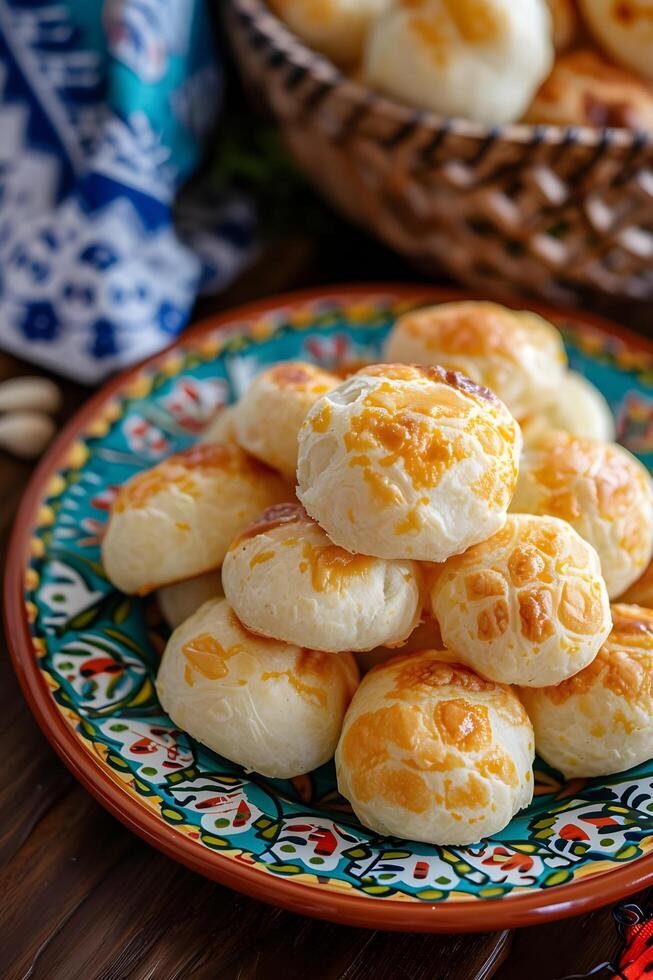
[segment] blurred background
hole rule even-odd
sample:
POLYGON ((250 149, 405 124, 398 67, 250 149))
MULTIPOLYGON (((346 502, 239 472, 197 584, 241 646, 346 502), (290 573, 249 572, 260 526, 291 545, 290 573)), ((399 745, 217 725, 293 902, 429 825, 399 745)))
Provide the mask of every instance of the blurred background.
POLYGON ((462 283, 493 297, 514 293, 599 311, 647 332, 653 288, 653 94, 649 53, 653 40, 649 5, 533 0, 521 5, 424 0, 408 5, 372 0, 327 3, 330 20, 304 0, 225 0, 210 5, 202 0, 108 0, 104 3, 4 0, 0 33, 0 269, 0 343, 6 350, 88 385, 168 344, 190 320, 256 296, 322 283, 418 279, 462 283))

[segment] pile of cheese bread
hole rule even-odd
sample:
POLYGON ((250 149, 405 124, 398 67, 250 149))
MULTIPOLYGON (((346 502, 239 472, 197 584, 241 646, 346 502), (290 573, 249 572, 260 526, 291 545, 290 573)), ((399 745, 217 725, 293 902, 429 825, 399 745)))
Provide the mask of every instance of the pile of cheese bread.
POLYGON ((237 403, 221 410, 196 445, 134 476, 117 493, 101 547, 105 574, 124 593, 155 593, 173 630, 156 680, 160 702, 175 724, 226 758, 268 777, 293 778, 335 758, 339 789, 363 824, 381 833, 437 843, 467 844, 500 830, 532 799, 534 751, 567 777, 601 776, 629 768, 653 756, 653 611, 653 574, 646 572, 653 553, 653 487, 647 469, 614 440, 613 418, 603 397, 587 380, 569 370, 559 331, 541 316, 486 302, 459 302, 419 308, 398 318, 385 342, 384 360, 338 376, 306 362, 282 362, 259 374, 237 403))
POLYGON ((653 130, 653 2, 647 0, 478 0, 269 0, 270 7, 305 43, 328 56, 346 72, 369 87, 418 108, 493 125, 520 121, 545 124, 607 126, 653 130))

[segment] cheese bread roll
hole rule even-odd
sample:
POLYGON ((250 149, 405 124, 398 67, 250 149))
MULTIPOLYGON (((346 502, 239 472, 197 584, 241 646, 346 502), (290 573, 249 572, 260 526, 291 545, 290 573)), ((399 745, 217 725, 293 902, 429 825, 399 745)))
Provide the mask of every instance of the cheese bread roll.
POLYGON ((250 523, 263 509, 287 498, 287 488, 276 474, 232 444, 202 444, 172 456, 148 470, 139 473, 122 486, 114 502, 102 544, 102 560, 107 577, 119 589, 127 593, 146 594, 161 586, 192 577, 217 568, 221 565, 232 537, 250 523))
POLYGON ((564 54, 558 59, 552 73, 539 90, 524 117, 525 123, 576 126, 580 125, 651 130, 653 126, 653 90, 650 84, 630 72, 613 65, 594 51, 583 49, 564 54))
POLYGON ((226 556, 223 568, 223 580, 226 597, 241 620, 256 633, 314 649, 332 652, 367 650, 384 643, 401 643, 409 637, 419 620, 422 602, 420 574, 416 563, 409 560, 388 560, 353 554, 333 544, 319 525, 308 516, 301 505, 288 504, 271 508, 235 539, 226 556))
POLYGON ((534 727, 537 750, 543 759, 567 778, 603 776, 625 770, 649 760, 653 754, 653 611, 635 606, 617 604, 612 607, 613 629, 594 661, 577 674, 554 687, 522 690, 521 695, 534 727))
POLYGON ((388 558, 412 558, 439 562, 486 538, 503 525, 516 482, 521 440, 520 428, 501 401, 488 391, 461 375, 441 368, 386 364, 367 367, 322 398, 312 408, 299 433, 298 496, 309 514, 321 524, 333 542, 355 553, 388 558))
POLYGON ((577 14, 572 0, 547 0, 552 19, 553 35, 553 40, 556 51, 561 51, 569 47, 577 35, 579 26, 577 14))
POLYGON ((599 390, 588 380, 577 372, 569 371, 563 377, 559 386, 557 398, 537 413, 520 422, 525 443, 532 442, 544 433, 551 430, 561 430, 575 436, 607 442, 615 439, 615 426, 613 416, 606 400, 599 390))
POLYGON ((444 564, 431 589, 432 611, 439 624, 445 646, 484 677, 501 682, 533 686, 556 684, 580 670, 593 660, 611 628, 609 600, 596 551, 568 523, 553 517, 511 514, 504 528, 487 540, 444 564))
POLYGON ((200 436, 198 441, 200 444, 207 443, 220 443, 237 441, 234 422, 235 408, 233 404, 222 407, 206 427, 200 436))
POLYGON ((166 647, 157 679, 157 692, 163 708, 179 728, 227 759, 269 777, 290 778, 317 768, 333 756, 341 728, 343 716, 358 682, 358 671, 352 655, 320 653, 259 637, 245 629, 224 599, 209 600, 173 633, 166 647))
POLYGON ((363 679, 347 712, 336 754, 336 767, 339 790, 350 802, 359 820, 377 833, 439 844, 468 844, 501 830, 532 798, 533 729, 521 703, 511 688, 482 679, 467 667, 448 661, 446 653, 426 651, 397 657, 370 671, 363 679))
POLYGON ((376 21, 369 34, 364 56, 364 77, 368 84, 415 107, 429 109, 446 116, 461 117, 492 125, 516 120, 523 114, 538 87, 550 71, 554 53, 550 12, 545 0, 444 0, 404 0, 393 4, 376 21))
POLYGON ((294 481, 296 472, 298 448, 298 433, 307 413, 319 397, 336 387, 340 382, 339 378, 309 363, 297 362, 283 362, 258 375, 234 408, 233 422, 236 439, 248 452, 279 471, 286 477, 294 481))
POLYGON ((554 326, 534 313, 513 310, 491 302, 463 301, 422 308, 405 314, 397 320, 386 342, 384 355, 388 360, 424 364, 438 364, 450 370, 460 371, 477 383, 492 390, 518 418, 526 416, 552 401, 564 375, 566 356, 559 332, 554 326))
POLYGON ((374 20, 389 4, 391 0, 269 0, 270 6, 288 25, 293 31, 309 45, 329 56, 334 62, 347 64, 355 62, 360 58, 367 33, 374 20))
POLYGON ((554 515, 567 521, 598 551, 603 575, 611 598, 617 597, 642 574, 653 553, 653 493, 651 479, 645 467, 621 446, 576 438, 566 433, 552 432, 527 446, 522 457, 517 488, 511 507, 513 512, 554 515))
POLYGON ((580 9, 587 24, 595 38, 604 50, 618 62, 653 80, 653 0, 580 0, 580 9))

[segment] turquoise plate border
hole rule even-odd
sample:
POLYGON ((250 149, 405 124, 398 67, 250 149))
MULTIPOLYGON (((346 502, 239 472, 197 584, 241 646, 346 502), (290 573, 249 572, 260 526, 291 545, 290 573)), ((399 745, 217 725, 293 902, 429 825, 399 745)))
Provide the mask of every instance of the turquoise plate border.
MULTIPOLYGON (((7 615, 17 670, 36 715, 67 761, 102 800, 150 840, 206 873, 258 894, 254 879, 266 880, 260 897, 329 917, 389 928, 483 928, 483 922, 521 918, 539 907, 560 909, 598 884, 619 874, 621 894, 640 886, 641 865, 653 851, 653 762, 606 780, 564 782, 558 774, 537 762, 535 802, 499 834, 472 847, 438 847, 376 836, 360 826, 337 793, 332 765, 292 781, 267 780, 245 772, 178 732, 158 706, 152 678, 167 635, 154 603, 118 594, 105 579, 99 560, 99 539, 116 486, 143 467, 191 444, 220 406, 237 397, 257 371, 276 361, 300 357, 333 368, 374 358, 396 315, 423 299, 448 299, 453 294, 419 288, 377 286, 342 289, 316 296, 297 295, 239 311, 189 334, 181 344, 116 382, 75 420, 36 473, 16 523, 7 579, 7 615), (308 892, 333 898, 333 907, 312 909, 308 892), (627 865, 639 870, 621 883, 627 865), (351 912, 351 897, 359 899, 356 913, 351 912), (565 903, 548 898, 558 890, 565 903)), ((556 314, 573 365, 604 391, 617 420, 620 441, 653 467, 653 355, 645 342, 578 314, 556 314)))

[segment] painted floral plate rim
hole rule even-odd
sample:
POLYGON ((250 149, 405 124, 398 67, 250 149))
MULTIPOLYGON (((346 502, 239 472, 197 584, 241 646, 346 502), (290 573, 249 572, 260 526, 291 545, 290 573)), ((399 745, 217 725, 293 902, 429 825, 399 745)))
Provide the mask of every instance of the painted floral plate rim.
MULTIPOLYGON (((546 800, 529 818, 523 841, 493 839, 470 849, 430 849, 401 840, 383 841, 360 829, 319 772, 308 779, 328 791, 305 800, 302 783, 273 786, 220 759, 220 774, 201 768, 203 751, 156 712, 146 653, 122 655, 122 669, 137 678, 129 697, 116 698, 116 678, 102 680, 102 657, 84 661, 86 673, 75 672, 72 640, 60 647, 61 617, 48 603, 78 575, 74 563, 60 571, 53 529, 74 537, 73 518, 57 509, 65 489, 83 496, 82 478, 102 482, 89 463, 94 453, 108 460, 107 466, 145 466, 150 458, 173 450, 196 434, 198 402, 209 410, 248 377, 247 352, 269 364, 279 351, 329 364, 369 356, 396 314, 419 303, 479 297, 470 292, 419 286, 373 284, 304 291, 250 304, 196 325, 171 347, 111 381, 72 418, 35 471, 24 496, 12 532, 5 580, 5 621, 14 666, 27 701, 48 739, 75 776, 108 810, 142 838, 195 871, 252 896, 297 912, 353 925, 407 931, 471 931, 512 927, 584 912, 632 893, 653 881, 653 764, 582 787, 557 783, 555 774, 544 767, 538 781, 546 800), (138 449, 133 459, 105 442, 120 421, 138 449), (244 830, 262 842, 262 854, 249 852, 236 836, 244 830), (150 396, 156 384, 164 395, 169 429, 160 426, 161 404, 150 396), (210 827, 228 824, 228 831, 207 830, 207 810, 220 815, 210 827), (87 706, 98 695, 107 701, 101 708, 87 706), (204 373, 190 390, 183 379, 204 373), (138 705, 150 705, 143 718, 133 714, 138 705), (273 801, 273 814, 261 809, 261 800, 273 801), (152 753, 146 767, 137 752, 152 753), (577 823, 560 824, 573 811, 577 823), (120 741, 124 729, 135 742, 120 741)), ((621 403, 621 426, 629 444, 651 466, 653 443, 647 435, 648 402, 653 416, 653 343, 597 317, 574 311, 555 310, 527 300, 501 301, 509 306, 533 308, 557 322, 570 346, 573 366, 595 369, 594 382, 630 383, 621 403)), ((66 620, 80 653, 88 658, 86 624, 106 599, 111 607, 112 622, 127 623, 133 612, 118 595, 102 597, 66 620)), ((98 564, 76 555, 89 569, 85 589, 98 588, 98 564)), ((116 630, 103 635, 99 650, 114 658, 116 630)), ((92 535, 99 520, 84 518, 85 548, 98 543, 92 535)), ((107 486, 97 486, 94 506, 106 507, 107 486)), ((149 630, 139 608, 136 629, 149 630)))

